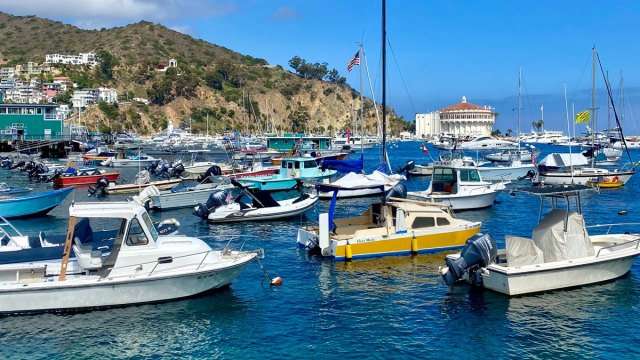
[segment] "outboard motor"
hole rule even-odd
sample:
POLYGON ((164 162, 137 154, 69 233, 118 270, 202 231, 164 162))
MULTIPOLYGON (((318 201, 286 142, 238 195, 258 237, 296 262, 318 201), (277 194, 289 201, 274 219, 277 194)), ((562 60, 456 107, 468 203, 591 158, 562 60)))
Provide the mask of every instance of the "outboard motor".
POLYGON ((155 175, 157 171, 158 166, 158 162, 156 160, 155 162, 151 162, 147 167, 146 170, 150 173, 155 175))
POLYGON ((402 173, 408 174, 410 170, 414 169, 415 168, 415 164, 413 160, 409 160, 402 166, 398 168, 396 172, 399 174, 404 174, 402 173))
POLYGON ((13 160, 10 158, 4 158, 1 163, 1 167, 7 169, 11 169, 13 165, 13 160))
POLYGON ((390 189, 386 195, 386 199, 393 198, 406 198, 407 196, 407 190, 406 186, 402 183, 398 183, 390 189))
POLYGON ((536 175, 535 171, 531 170, 529 170, 526 175, 519 177, 518 176, 518 180, 523 180, 528 179, 532 180, 534 179, 536 175))
POLYGON ((64 172, 64 170, 60 168, 57 168, 52 175, 46 179, 46 182, 50 182, 61 176, 64 172))
POLYGON ((180 162, 170 169, 169 175, 169 179, 170 178, 174 177, 179 178, 181 175, 185 170, 184 165, 180 162))
POLYGON ((447 257, 445 261, 447 266, 441 268, 439 272, 446 284, 450 286, 452 285, 463 276, 465 272, 469 274, 470 281, 475 285, 481 284, 482 280, 479 271, 481 267, 485 267, 494 262, 497 257, 497 249, 496 244, 492 237, 488 234, 478 233, 467 240, 464 248, 458 258, 447 257))
POLYGON ((39 163, 28 172, 28 176, 30 179, 35 178, 40 178, 40 176, 49 172, 49 170, 44 164, 40 163, 39 163))
POLYGON ((25 167, 25 161, 22 160, 20 161, 15 165, 11 166, 10 170, 11 169, 22 168, 24 165, 25 167))
POLYGON ((96 184, 93 186, 89 186, 88 190, 89 196, 100 196, 105 195, 105 190, 109 185, 109 180, 105 177, 101 177, 101 178, 97 180, 96 184))
POLYGON ((227 200, 226 200, 229 195, 228 191, 222 190, 215 190, 210 196, 205 204, 201 203, 199 204, 193 214, 206 220, 210 212, 215 211, 215 208, 227 204, 227 200))
POLYGON ((206 170, 206 172, 199 177, 197 178, 198 182, 201 182, 211 176, 218 176, 222 175, 222 171, 219 165, 214 165, 212 166, 206 170))
POLYGON ((161 166, 160 165, 156 171, 155 175, 162 178, 169 178, 169 172, 168 172, 171 166, 170 163, 166 162, 163 162, 161 166))

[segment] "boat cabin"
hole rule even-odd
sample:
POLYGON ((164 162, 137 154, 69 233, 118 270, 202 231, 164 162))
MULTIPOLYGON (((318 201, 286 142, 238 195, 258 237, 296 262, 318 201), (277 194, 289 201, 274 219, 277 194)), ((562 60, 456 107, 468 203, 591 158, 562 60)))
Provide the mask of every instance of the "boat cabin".
POLYGON ((431 194, 457 194, 459 185, 480 184, 482 181, 478 171, 476 168, 461 168, 446 166, 434 166, 430 187, 431 187, 431 194))
MULTIPOLYGON (((158 233, 144 207, 130 202, 107 202, 103 203, 78 203, 71 205, 69 209, 70 221, 70 226, 74 226, 76 222, 86 218, 90 220, 82 231, 75 231, 72 240, 72 246, 79 265, 84 269, 90 271, 102 271, 101 276, 105 277, 110 276, 116 264, 120 267, 128 265, 126 259, 119 259, 121 253, 136 252, 142 249, 153 249, 157 247, 158 233), (94 250, 91 245, 93 234, 95 228, 117 228, 111 251, 108 255, 99 250, 94 250)), ((140 258, 136 259, 132 256, 133 263, 140 264, 140 258)))
POLYGON ((281 176, 288 177, 313 176, 317 176, 319 169, 317 162, 314 158, 298 157, 300 158, 290 158, 282 159, 279 172, 281 176))

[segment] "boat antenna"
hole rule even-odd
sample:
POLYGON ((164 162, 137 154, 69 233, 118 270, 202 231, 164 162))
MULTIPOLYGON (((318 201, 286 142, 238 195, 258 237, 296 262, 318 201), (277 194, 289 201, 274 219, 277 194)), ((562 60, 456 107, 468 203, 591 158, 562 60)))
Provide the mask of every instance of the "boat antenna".
MULTIPOLYGON (((635 164, 632 159, 625 139, 623 134, 621 125, 615 106, 615 102, 613 101, 613 97, 610 84, 606 76, 604 76, 604 71, 599 56, 595 50, 594 46, 594 60, 597 56, 597 60, 601 71, 604 77, 607 93, 610 101, 617 127, 618 127, 620 136, 626 153, 631 163, 632 169, 635 168, 635 164)), ((595 68, 595 61, 594 63, 594 70, 595 68)))

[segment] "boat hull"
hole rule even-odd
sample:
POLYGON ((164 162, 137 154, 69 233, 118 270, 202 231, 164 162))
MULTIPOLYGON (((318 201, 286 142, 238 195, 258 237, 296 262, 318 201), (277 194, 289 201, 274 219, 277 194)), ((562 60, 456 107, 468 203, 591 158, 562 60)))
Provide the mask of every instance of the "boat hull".
POLYGON ((599 260, 593 256, 588 259, 597 259, 591 262, 580 259, 569 260, 556 263, 532 265, 521 267, 520 271, 510 271, 497 265, 490 265, 482 275, 483 286, 488 289, 511 296, 555 290, 581 286, 612 280, 622 276, 629 272, 634 259, 638 254, 638 250, 634 252, 626 252, 623 256, 605 257, 599 260))
POLYGON ((209 215, 207 219, 209 223, 221 223, 247 221, 260 221, 280 219, 301 215, 310 209, 317 203, 318 199, 317 197, 310 197, 297 203, 286 204, 278 207, 274 207, 255 209, 251 209, 239 211, 231 211, 220 213, 214 212, 209 215))
POLYGON ((110 173, 105 173, 94 175, 63 176, 59 177, 54 180, 54 187, 58 188, 71 186, 82 185, 94 185, 99 178, 105 177, 111 182, 115 182, 118 178, 120 174, 117 172, 110 173))
POLYGON ((124 279, 102 278, 98 280, 70 281, 63 283, 26 283, 17 289, 0 289, 0 313, 18 313, 78 309, 87 309, 166 301, 189 297, 207 291, 226 286, 232 283, 250 262, 255 259, 255 255, 242 259, 233 265, 224 268, 204 269, 183 274, 158 276, 128 277, 124 279))
POLYGON ((182 182, 182 179, 172 179, 168 180, 155 181, 145 184, 135 184, 117 185, 106 188, 106 192, 110 194, 127 193, 133 193, 138 192, 143 189, 152 185, 156 187, 160 190, 168 190, 176 186, 182 182))
POLYGON ((483 166, 478 167, 478 171, 484 181, 491 181, 491 182, 508 180, 515 181, 526 176, 529 171, 537 172, 537 168, 534 164, 530 164, 526 165, 512 167, 508 166, 482 167, 483 166))
POLYGON ((61 203, 74 188, 70 186, 69 188, 31 195, 4 199, 0 199, 0 216, 7 218, 11 218, 40 215, 44 215, 61 203))
POLYGON ((574 184, 587 185, 588 182, 599 176, 605 176, 610 177, 617 176, 620 182, 624 184, 629 181, 634 172, 621 172, 615 173, 611 172, 607 173, 576 173, 572 174, 568 172, 549 172, 547 173, 538 174, 538 182, 551 185, 565 185, 574 184))
POLYGON ((452 195, 424 195, 418 192, 409 192, 409 195, 428 200, 429 201, 441 203, 448 205, 455 211, 459 211, 488 208, 492 206, 498 194, 498 191, 491 191, 482 194, 458 196, 452 195))

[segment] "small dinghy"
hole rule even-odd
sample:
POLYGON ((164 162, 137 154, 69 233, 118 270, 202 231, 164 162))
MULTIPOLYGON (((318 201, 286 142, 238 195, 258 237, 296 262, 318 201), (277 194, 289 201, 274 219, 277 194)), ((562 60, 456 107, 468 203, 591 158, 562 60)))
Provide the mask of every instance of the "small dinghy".
POLYGON ((242 192, 234 199, 227 190, 219 190, 212 193, 209 198, 206 204, 199 204, 195 209, 194 214, 212 223, 227 222, 250 221, 270 220, 290 217, 302 214, 308 210, 316 204, 319 197, 315 194, 310 195, 302 192, 302 183, 299 181, 295 187, 300 192, 300 196, 295 198, 284 200, 276 201, 268 191, 247 188, 235 180, 231 180, 232 184, 242 192), (251 199, 251 202, 244 201, 245 197, 251 199))

